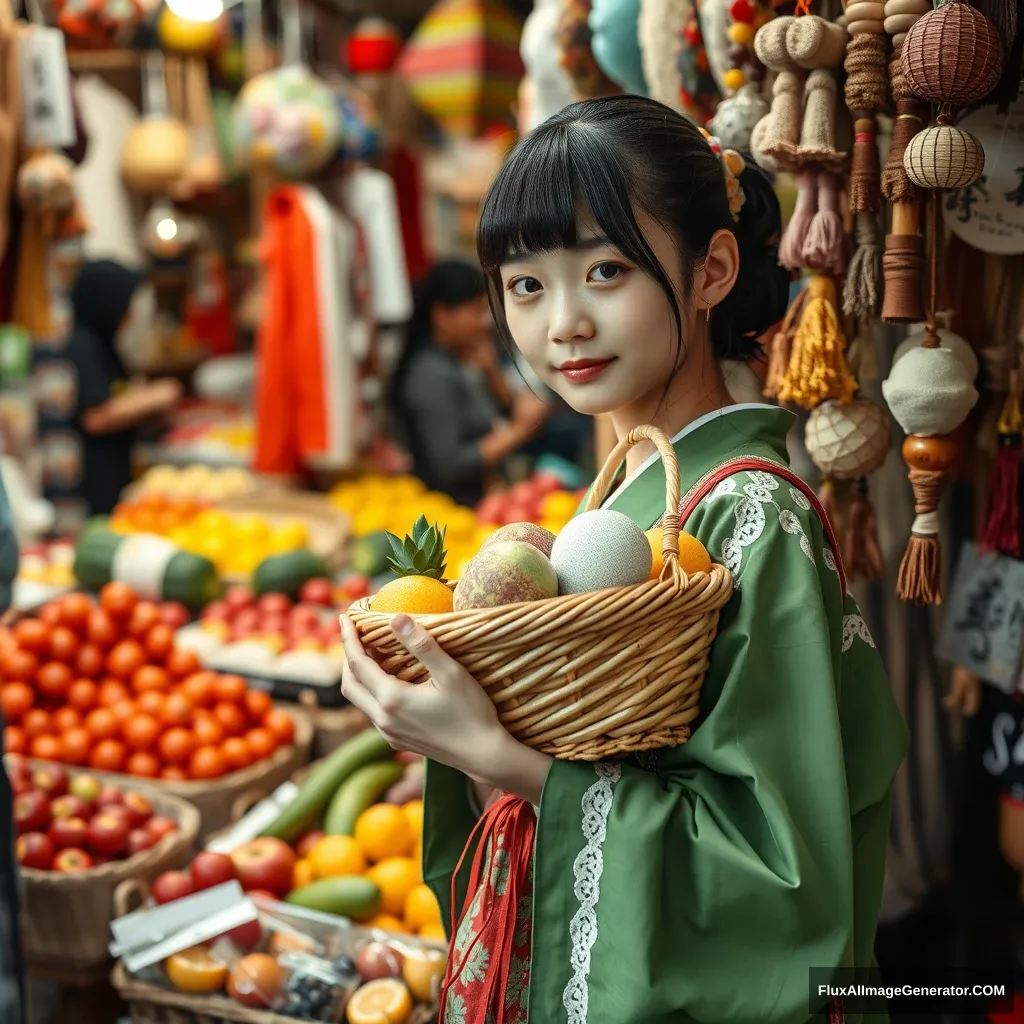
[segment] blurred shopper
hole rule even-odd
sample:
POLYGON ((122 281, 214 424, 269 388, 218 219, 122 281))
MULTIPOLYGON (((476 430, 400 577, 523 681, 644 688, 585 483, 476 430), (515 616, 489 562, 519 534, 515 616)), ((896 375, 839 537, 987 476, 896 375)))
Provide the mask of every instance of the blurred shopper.
POLYGON ((432 489, 446 493, 462 505, 473 506, 484 496, 488 474, 508 456, 526 445, 540 430, 548 413, 546 403, 527 390, 509 386, 492 336, 484 276, 476 265, 467 261, 451 259, 436 263, 417 289, 415 310, 392 383, 392 405, 400 435, 412 458, 414 473, 432 489))

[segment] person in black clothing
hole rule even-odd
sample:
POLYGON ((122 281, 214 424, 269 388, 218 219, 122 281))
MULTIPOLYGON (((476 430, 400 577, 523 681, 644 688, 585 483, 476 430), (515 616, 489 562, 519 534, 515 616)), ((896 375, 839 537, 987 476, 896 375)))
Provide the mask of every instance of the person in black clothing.
POLYGON ((44 462, 44 491, 57 507, 73 508, 78 518, 110 513, 132 478, 131 454, 137 428, 143 421, 171 410, 181 396, 181 386, 173 379, 131 384, 115 343, 130 314, 133 297, 143 280, 139 274, 113 261, 87 262, 80 270, 70 295, 73 317, 72 331, 63 343, 40 354, 35 367, 36 390, 39 396, 40 440, 44 462))
POLYGON ((478 267, 467 261, 450 259, 437 262, 417 288, 415 309, 392 383, 392 404, 400 434, 412 457, 413 471, 429 488, 443 492, 462 505, 473 506, 484 496, 488 471, 527 443, 540 429, 548 412, 546 404, 526 389, 515 391, 506 382, 490 329, 484 277, 478 267))

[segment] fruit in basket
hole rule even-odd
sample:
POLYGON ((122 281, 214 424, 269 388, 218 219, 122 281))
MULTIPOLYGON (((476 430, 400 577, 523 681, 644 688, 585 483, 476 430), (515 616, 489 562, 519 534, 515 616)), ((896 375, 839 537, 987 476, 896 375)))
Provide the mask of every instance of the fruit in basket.
POLYGON ((557 574, 560 594, 586 593, 612 587, 633 586, 648 580, 651 574, 652 552, 648 540, 632 520, 621 513, 608 509, 597 509, 579 515, 568 523, 558 535, 552 549, 551 562, 557 574))
POLYGON ((89 805, 96 804, 103 790, 101 783, 93 776, 84 774, 74 776, 69 782, 69 792, 89 805))
POLYGON ((346 1018, 349 1024, 404 1024, 412 1014, 413 1005, 411 994, 403 982, 395 978, 387 977, 368 982, 353 994, 346 1007, 346 1018))
POLYGON ((213 955, 206 946, 196 946, 174 954, 167 959, 164 965, 164 969, 170 983, 179 990, 191 994, 211 994, 222 991, 228 978, 229 970, 227 964, 213 955))
POLYGON ((548 530, 533 523, 527 522, 514 522, 499 528, 484 541, 482 549, 494 544, 510 542, 521 542, 531 544, 548 558, 555 539, 555 534, 548 530))
POLYGON ((552 564, 536 546, 522 541, 509 541, 484 547, 468 564, 455 590, 453 607, 458 611, 538 600, 557 596, 559 582, 552 564))
POLYGON ((15 843, 15 850, 18 861, 21 866, 41 870, 48 870, 53 866, 55 851, 54 844, 47 834, 39 831, 32 831, 19 836, 15 843))
POLYGON ((159 905, 166 904, 190 895, 195 891, 190 874, 184 871, 176 870, 162 873, 153 883, 151 887, 151 893, 155 902, 159 905))
POLYGON ((384 978, 396 978, 401 977, 404 961, 404 955, 385 942, 373 941, 364 946, 358 953, 355 960, 355 966, 358 974, 366 982, 384 978))
POLYGON ((415 837, 409 822, 399 806, 385 804, 376 804, 363 812, 355 823, 354 836, 367 859, 374 863, 390 857, 402 857, 410 854, 415 842, 415 837))
POLYGON ((51 810, 49 801, 41 791, 31 790, 16 797, 13 808, 15 824, 19 835, 27 832, 44 831, 48 828, 51 820, 51 810))
POLYGON ((190 866, 189 871, 195 891, 201 891, 234 880, 237 876, 236 869, 232 860, 228 855, 209 851, 200 851, 193 860, 190 866))
POLYGON ((284 971, 273 957, 262 953, 254 953, 241 957, 229 974, 227 986, 228 994, 243 1005, 254 1008, 270 1006, 277 997, 284 983, 285 978, 284 971))
POLYGON ((135 854, 143 852, 155 846, 159 840, 152 832, 145 828, 135 828, 130 831, 128 836, 127 851, 129 856, 134 856, 135 854))
POLYGON ((424 949, 410 949, 405 956, 402 977, 415 999, 424 1002, 429 1002, 437 998, 446 968, 446 956, 439 951, 424 949))
POLYGON ((231 856, 238 879, 245 891, 260 889, 272 892, 281 897, 289 893, 292 887, 296 857, 294 851, 282 840, 271 837, 261 837, 244 844, 232 852, 231 856))
POLYGON ((347 835, 331 835, 323 838, 309 851, 308 860, 314 879, 318 879, 349 875, 363 875, 367 869, 367 863, 358 842, 352 837, 347 835))
POLYGON ((51 799, 60 797, 68 792, 69 778, 67 771, 58 764, 47 764, 35 770, 32 776, 33 786, 51 799))
POLYGON ((53 800, 51 804, 51 812, 54 820, 73 818, 89 819, 92 813, 92 805, 72 793, 68 793, 53 800))
POLYGON ((308 858, 313 849, 326 833, 321 829, 315 829, 303 834, 294 845, 297 857, 301 860, 308 858))
POLYGON ((404 913, 405 903, 409 893, 421 881, 419 866, 409 857, 397 856, 383 859, 366 871, 366 877, 378 886, 382 895, 382 911, 399 916, 404 913))
POLYGON ((285 898, 286 902, 297 906, 358 920, 366 920, 379 911, 381 902, 380 888, 366 878, 355 876, 344 876, 318 880, 291 892, 285 898))
POLYGON ((415 523, 411 534, 402 540, 388 532, 387 538, 392 550, 389 565, 398 578, 384 585, 372 599, 370 607, 374 612, 391 613, 441 613, 452 610, 452 598, 450 590, 441 581, 446 570, 445 529, 429 525, 422 514, 415 523))
POLYGON ((52 869, 56 871, 70 873, 89 869, 95 866, 95 861, 86 851, 80 848, 69 848, 59 852, 53 860, 52 869))
POLYGON ((430 926, 442 926, 440 907, 432 890, 424 883, 420 883, 408 892, 403 914, 406 926, 421 934, 430 926))
POLYGON ((89 846, 96 853, 107 855, 119 855, 127 851, 130 826, 124 815, 110 811, 102 811, 89 822, 89 846))
POLYGON ((126 811, 131 828, 142 828, 153 816, 153 808, 151 802, 143 795, 137 792, 128 792, 124 794, 123 805, 126 811))
POLYGON ((56 850, 60 850, 73 847, 83 848, 89 844, 90 833, 89 826, 85 819, 78 817, 70 818, 55 818, 51 823, 47 834, 56 850))

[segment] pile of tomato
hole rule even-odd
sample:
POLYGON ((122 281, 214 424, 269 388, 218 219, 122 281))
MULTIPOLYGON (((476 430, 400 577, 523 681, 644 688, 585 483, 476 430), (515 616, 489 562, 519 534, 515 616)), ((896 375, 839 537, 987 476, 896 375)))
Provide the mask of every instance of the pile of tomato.
POLYGON ((142 600, 125 584, 110 583, 95 600, 86 594, 72 593, 47 604, 37 615, 0 630, 0 706, 5 720, 4 745, 7 752, 99 770, 167 780, 212 779, 248 767, 294 741, 294 720, 285 710, 273 707, 269 694, 249 688, 242 677, 203 671, 195 653, 174 647, 174 631, 183 609, 142 600))

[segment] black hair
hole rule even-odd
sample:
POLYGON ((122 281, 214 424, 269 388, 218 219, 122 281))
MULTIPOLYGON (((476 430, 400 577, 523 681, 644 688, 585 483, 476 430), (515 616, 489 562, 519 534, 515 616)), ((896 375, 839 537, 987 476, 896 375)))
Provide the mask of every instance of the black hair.
POLYGON ((433 343, 432 332, 432 314, 436 306, 453 308, 482 297, 487 292, 487 282, 479 267, 473 262, 458 258, 448 258, 435 262, 426 275, 414 285, 414 309, 406 330, 405 343, 392 376, 391 395, 397 401, 402 384, 415 355, 433 343))
POLYGON ((678 239, 686 288, 704 257, 713 234, 724 228, 735 234, 741 258, 738 277, 729 295, 711 311, 711 345, 717 359, 750 361, 762 352, 757 338, 785 315, 792 275, 778 265, 777 246, 781 230, 781 212, 770 181, 748 156, 739 182, 746 197, 738 223, 730 212, 724 167, 694 123, 659 102, 634 95, 621 95, 572 103, 519 140, 496 177, 484 201, 477 229, 478 255, 488 281, 488 295, 494 319, 509 342, 499 267, 513 252, 540 253, 577 244, 577 217, 587 212, 615 247, 659 284, 669 300, 683 357, 682 314, 671 281, 639 228, 637 213, 647 214, 678 239))

